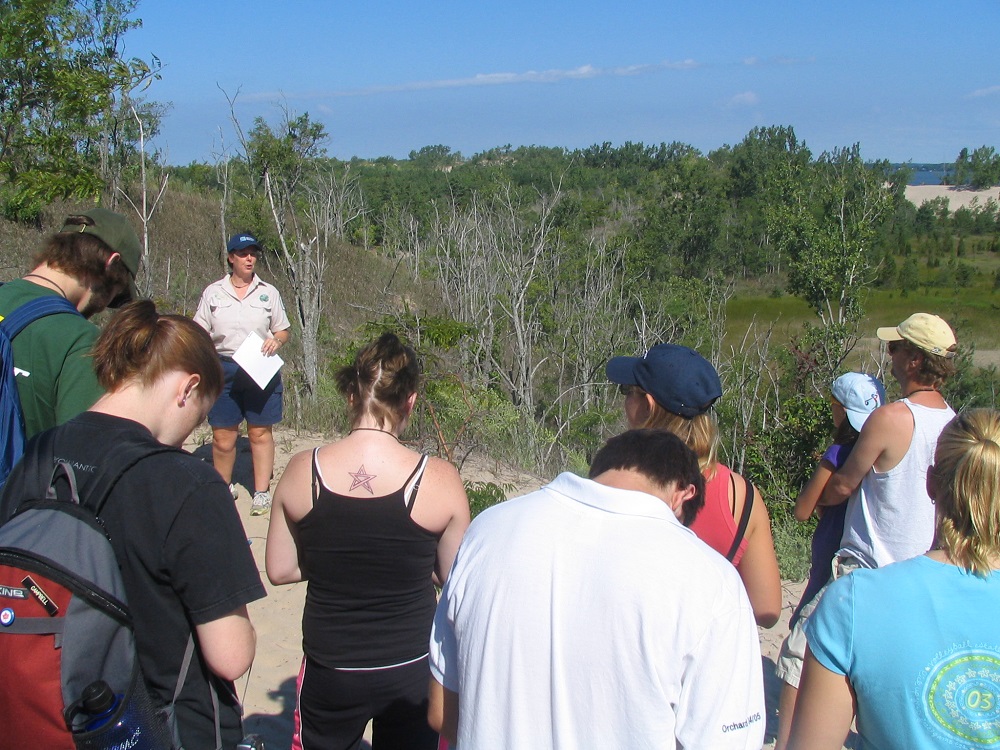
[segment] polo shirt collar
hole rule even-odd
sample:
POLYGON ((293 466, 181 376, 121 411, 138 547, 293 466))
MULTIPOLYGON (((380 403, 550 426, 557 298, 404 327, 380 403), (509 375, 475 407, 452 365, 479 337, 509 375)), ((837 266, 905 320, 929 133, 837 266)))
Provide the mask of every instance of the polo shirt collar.
POLYGON ((578 476, 569 472, 563 472, 543 489, 559 494, 570 500, 603 511, 617 514, 660 519, 684 528, 667 504, 662 500, 644 492, 614 488, 578 476))

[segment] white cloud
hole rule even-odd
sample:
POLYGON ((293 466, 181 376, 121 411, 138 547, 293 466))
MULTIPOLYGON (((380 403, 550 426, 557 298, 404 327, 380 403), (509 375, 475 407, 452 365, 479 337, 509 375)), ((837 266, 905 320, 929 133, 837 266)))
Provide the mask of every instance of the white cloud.
POLYGON ((759 97, 754 91, 747 91, 734 95, 728 102, 728 106, 732 107, 749 106, 753 106, 759 103, 759 97))
POLYGON ((975 98, 1000 94, 1000 85, 992 86, 975 90, 968 95, 970 97, 975 98))
POLYGON ((775 65, 781 66, 804 65, 815 63, 815 57, 799 58, 780 56, 765 58, 761 58, 754 56, 743 58, 742 62, 745 66, 754 67, 770 66, 775 65))
POLYGON ((464 78, 406 82, 400 84, 325 92, 278 93, 272 92, 260 92, 241 97, 245 101, 270 101, 276 98, 297 99, 320 99, 402 92, 530 83, 556 83, 568 80, 582 80, 603 77, 622 77, 649 74, 664 70, 691 70, 701 66, 693 58, 679 61, 667 61, 606 68, 599 68, 589 64, 569 69, 553 69, 538 71, 483 73, 464 78))

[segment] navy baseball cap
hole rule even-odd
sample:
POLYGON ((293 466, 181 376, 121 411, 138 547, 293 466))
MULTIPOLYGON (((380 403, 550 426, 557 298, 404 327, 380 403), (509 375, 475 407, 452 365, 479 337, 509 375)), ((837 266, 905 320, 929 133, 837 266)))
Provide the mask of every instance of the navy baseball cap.
POLYGON ((653 346, 644 357, 615 357, 606 364, 606 373, 609 380, 620 385, 635 385, 651 395, 658 404, 668 411, 689 419, 707 412, 722 393, 721 382, 715 368, 695 350, 680 345, 666 343, 653 346))
POLYGON ((227 246, 227 252, 230 253, 250 247, 256 247, 259 251, 261 247, 257 239, 253 235, 246 233, 240 233, 232 236, 229 240, 227 246))

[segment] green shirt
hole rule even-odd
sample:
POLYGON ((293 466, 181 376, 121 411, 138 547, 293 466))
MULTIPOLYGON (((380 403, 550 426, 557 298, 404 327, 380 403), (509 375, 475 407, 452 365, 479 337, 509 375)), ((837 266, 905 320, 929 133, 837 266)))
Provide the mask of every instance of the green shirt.
MULTIPOLYGON (((96 380, 89 354, 100 330, 82 317, 66 313, 57 313, 38 320, 26 327, 12 342, 16 380, 28 437, 62 423, 88 409, 104 393, 96 380)), ((0 315, 6 315, 28 300, 47 295, 57 295, 56 291, 19 279, 0 285, 0 315)))

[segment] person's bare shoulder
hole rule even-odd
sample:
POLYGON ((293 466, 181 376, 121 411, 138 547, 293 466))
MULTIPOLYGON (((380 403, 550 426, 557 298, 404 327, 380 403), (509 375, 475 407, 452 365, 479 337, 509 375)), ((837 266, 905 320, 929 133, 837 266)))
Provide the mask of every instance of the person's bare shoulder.
POLYGON ((913 417, 908 407, 900 401, 895 401, 875 410, 869 417, 864 426, 863 435, 868 445, 876 444, 880 449, 879 454, 873 462, 874 468, 878 471, 887 471, 896 466, 908 449, 912 439, 913 429, 913 417))
POLYGON ((908 408, 900 400, 886 404, 874 410, 869 416, 865 423, 862 433, 868 435, 875 433, 891 433, 891 431, 908 422, 912 425, 912 419, 908 408))
POLYGON ((435 457, 429 457, 428 463, 425 472, 428 479, 446 486, 450 488, 456 486, 463 487, 462 481, 459 473, 455 466, 446 460, 435 457))
MULTIPOLYGON (((307 487, 311 480, 312 450, 305 450, 296 454, 290 459, 275 488, 275 500, 279 505, 284 504, 294 508, 299 501, 303 487, 307 487)), ((309 497, 307 492, 305 497, 309 497)))
POLYGON ((283 476, 290 474, 296 474, 303 471, 309 471, 313 453, 312 449, 308 449, 299 452, 292 456, 283 472, 283 476))

